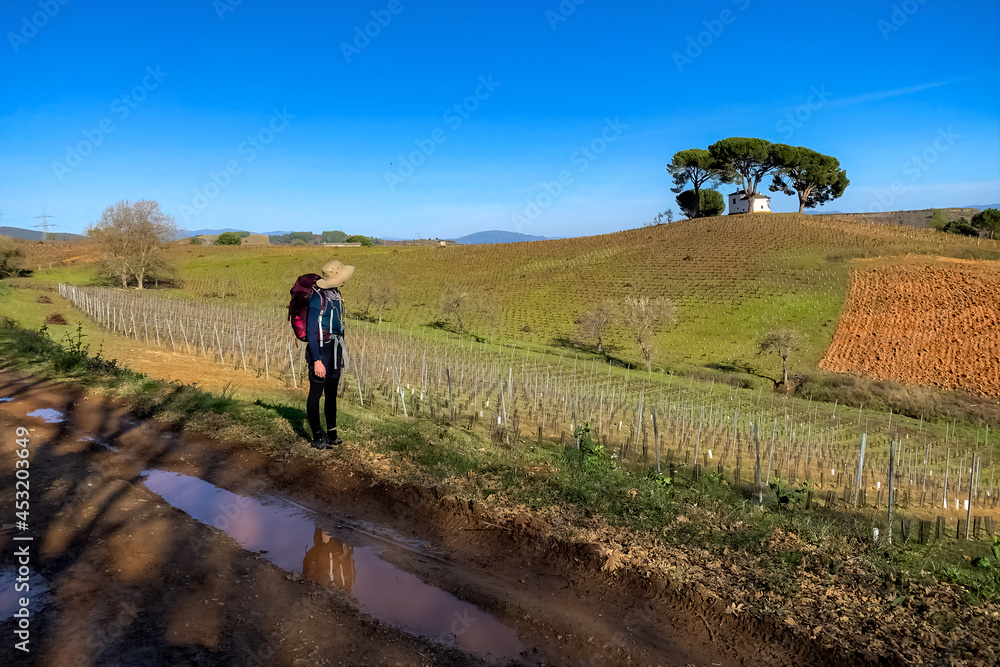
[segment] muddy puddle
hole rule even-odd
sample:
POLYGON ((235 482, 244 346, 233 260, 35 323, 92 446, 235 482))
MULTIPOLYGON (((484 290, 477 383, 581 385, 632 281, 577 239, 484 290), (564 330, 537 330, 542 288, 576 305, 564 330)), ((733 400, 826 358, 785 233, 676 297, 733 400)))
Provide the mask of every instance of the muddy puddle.
POLYGON ((27 611, 32 618, 46 605, 49 599, 49 588, 45 579, 36 573, 32 573, 27 577, 19 575, 16 567, 11 566, 0 571, 0 623, 9 619, 22 609, 21 600, 28 599, 27 611))
POLYGON ((27 417, 39 418, 48 423, 53 424, 65 421, 65 416, 61 411, 49 408, 40 408, 26 414, 27 417))
POLYGON ((340 591, 359 609, 380 620, 418 636, 479 655, 489 660, 515 659, 524 648, 515 631, 480 609, 397 568, 378 556, 385 550, 384 544, 371 544, 372 531, 351 528, 281 498, 270 496, 249 497, 232 493, 195 477, 157 470, 143 471, 147 488, 197 520, 224 531, 248 550, 255 552, 286 571, 301 574, 331 591, 340 591))

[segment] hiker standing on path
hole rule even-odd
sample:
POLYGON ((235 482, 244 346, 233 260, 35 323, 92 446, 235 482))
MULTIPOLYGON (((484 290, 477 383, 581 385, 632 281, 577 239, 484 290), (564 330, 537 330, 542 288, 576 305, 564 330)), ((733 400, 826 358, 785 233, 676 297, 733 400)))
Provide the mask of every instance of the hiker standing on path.
POLYGON ((339 289, 352 275, 355 267, 333 260, 323 266, 320 279, 316 281, 309 303, 306 325, 306 355, 309 372, 310 387, 307 399, 307 416, 313 436, 312 446, 319 449, 341 444, 337 431, 337 392, 342 368, 346 367, 344 333, 345 308, 339 289), (326 393, 324 408, 327 432, 322 431, 319 410, 320 398, 326 393))

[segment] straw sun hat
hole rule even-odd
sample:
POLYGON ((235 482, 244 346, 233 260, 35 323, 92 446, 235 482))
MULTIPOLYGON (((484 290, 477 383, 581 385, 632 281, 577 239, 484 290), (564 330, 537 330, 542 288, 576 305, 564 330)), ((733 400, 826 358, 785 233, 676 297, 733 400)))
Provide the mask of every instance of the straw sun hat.
POLYGON ((332 260, 324 265, 321 270, 322 278, 316 281, 316 285, 322 289, 338 288, 344 284, 353 274, 355 267, 342 264, 340 261, 332 260))

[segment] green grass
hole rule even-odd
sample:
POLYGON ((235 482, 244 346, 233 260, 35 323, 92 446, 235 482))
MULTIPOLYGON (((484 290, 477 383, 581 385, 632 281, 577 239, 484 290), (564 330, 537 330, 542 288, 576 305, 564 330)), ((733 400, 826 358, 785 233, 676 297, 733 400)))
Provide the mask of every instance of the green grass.
POLYGON ((37 286, 48 287, 57 287, 59 283, 66 283, 76 285, 88 285, 100 282, 99 275, 94 266, 90 264, 83 265, 61 266, 54 266, 50 269, 37 270, 32 273, 31 283, 37 286))

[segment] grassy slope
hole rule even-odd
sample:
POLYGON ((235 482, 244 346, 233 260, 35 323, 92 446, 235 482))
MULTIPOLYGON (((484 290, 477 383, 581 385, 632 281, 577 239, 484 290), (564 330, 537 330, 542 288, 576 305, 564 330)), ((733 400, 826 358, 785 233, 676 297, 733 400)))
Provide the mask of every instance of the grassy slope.
MULTIPOLYGON (((425 326, 439 319, 441 294, 454 290, 468 293, 475 303, 495 302, 500 313, 496 336, 509 341, 547 345, 577 338, 575 319, 605 298, 619 299, 631 294, 671 297, 679 307, 679 325, 659 337, 661 362, 671 367, 755 362, 755 343, 766 330, 785 325, 799 328, 810 341, 803 360, 812 368, 831 339, 846 294, 851 258, 917 253, 974 256, 997 247, 933 232, 871 224, 861 221, 790 214, 775 214, 702 219, 585 238, 489 246, 345 248, 234 248, 192 247, 176 249, 180 278, 190 296, 210 296, 279 307, 286 303, 288 288, 298 274, 315 270, 332 255, 358 268, 344 292, 350 306, 361 309, 368 286, 388 282, 400 292, 400 303, 387 318, 403 326, 425 326)), ((612 331, 611 344, 626 361, 638 362, 639 356, 623 330, 612 331)), ((489 334, 484 315, 471 315, 467 327, 482 337, 489 334)), ((767 373, 774 376, 776 364, 767 361, 767 373)))
MULTIPOLYGON (((680 340, 674 350, 703 349, 724 361, 714 346, 733 345, 731 338, 785 317, 818 326, 835 317, 844 297, 850 257, 916 253, 958 254, 980 250, 972 243, 935 234, 809 220, 793 215, 752 219, 715 219, 577 240, 468 248, 390 248, 338 251, 338 256, 360 268, 350 288, 359 294, 366 281, 381 276, 396 281, 409 303, 393 318, 421 325, 433 317, 438 293, 452 287, 532 294, 504 310, 505 330, 520 339, 518 323, 530 322, 536 338, 543 340, 572 331, 573 293, 585 304, 636 289, 672 295, 690 321, 689 342, 680 340)), ((963 564, 962 550, 974 557, 985 552, 983 543, 899 551, 890 558, 860 536, 870 531, 868 518, 852 519, 864 529, 837 528, 839 521, 812 513, 766 513, 758 520, 742 501, 681 476, 669 487, 639 469, 634 476, 605 465, 588 472, 569 465, 556 442, 516 453, 494 448, 457 429, 443 429, 423 420, 397 420, 365 412, 343 424, 358 440, 406 470, 408 462, 466 496, 538 506, 573 504, 609 517, 613 523, 664 536, 667 542, 696 544, 723 558, 727 549, 748 550, 779 525, 847 561, 862 556, 866 571, 886 574, 886 581, 898 579, 898 566, 916 575, 926 569, 969 585, 975 575, 979 597, 996 598, 999 579, 963 564), (525 463, 551 467, 555 471, 535 477, 525 472, 525 463), (683 513, 688 519, 676 525, 670 521, 683 513), (699 518, 691 507, 707 508, 699 518)), ((315 249, 194 248, 181 273, 209 281, 224 277, 236 299, 282 305, 290 279, 321 264, 330 251, 315 249)), ((301 406, 268 406, 263 413, 211 399, 193 398, 190 405, 162 406, 157 397, 136 400, 161 414, 176 411, 176 416, 222 411, 239 416, 241 429, 234 436, 259 431, 264 420, 284 425, 268 442, 288 446, 294 439, 285 419, 270 413, 294 411, 301 422, 301 406)), ((24 307, 35 320, 44 310, 25 296, 6 294, 5 306, 24 307)), ((804 567, 800 564, 779 572, 768 564, 764 571, 781 582, 794 581, 804 567)), ((832 331, 832 324, 812 339, 819 350, 832 331)), ((55 273, 42 272, 35 280, 51 281, 55 273)), ((297 454, 311 455, 299 443, 297 454)))

